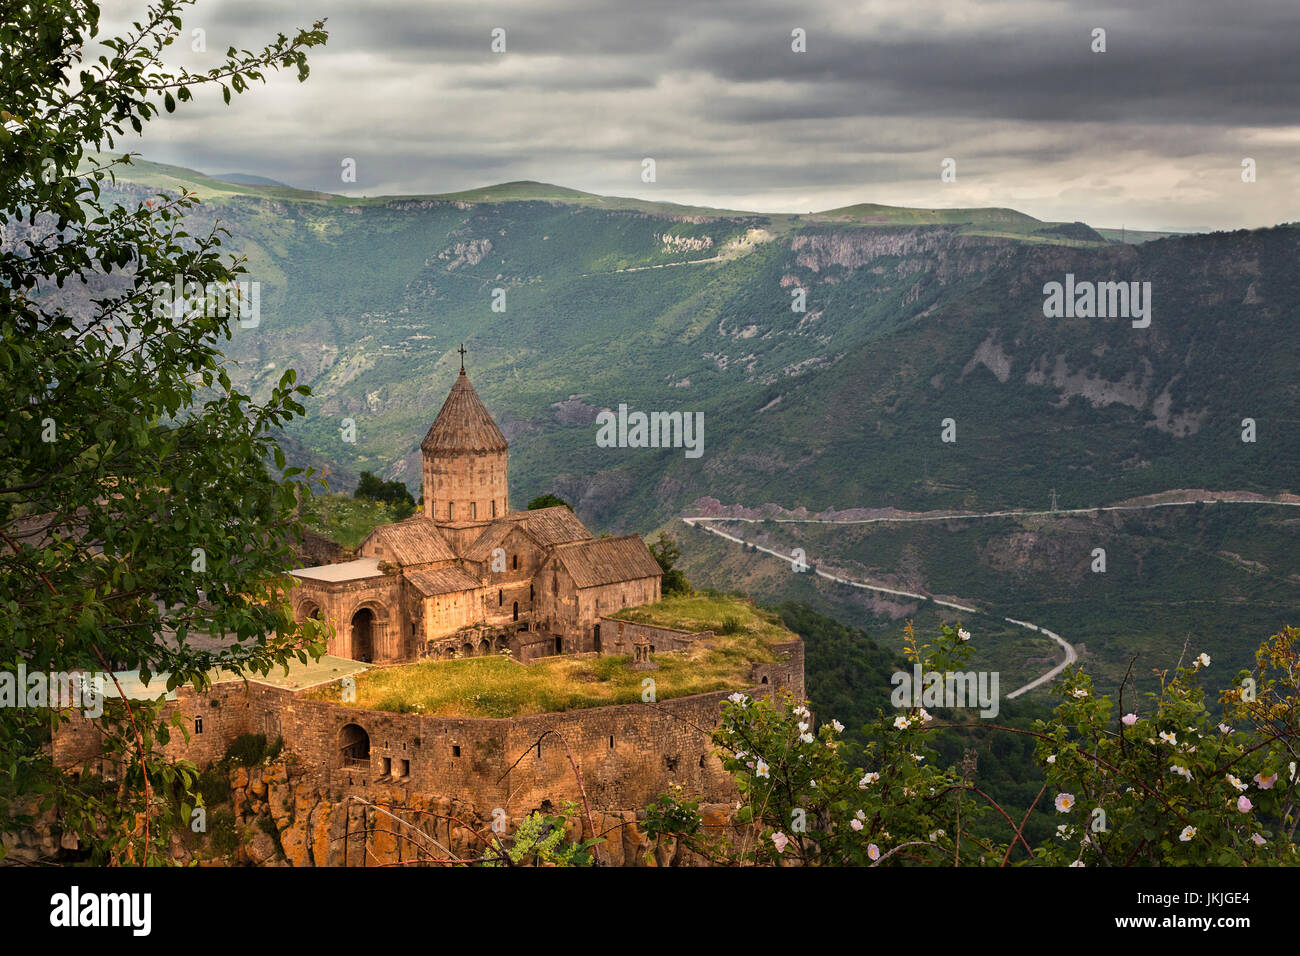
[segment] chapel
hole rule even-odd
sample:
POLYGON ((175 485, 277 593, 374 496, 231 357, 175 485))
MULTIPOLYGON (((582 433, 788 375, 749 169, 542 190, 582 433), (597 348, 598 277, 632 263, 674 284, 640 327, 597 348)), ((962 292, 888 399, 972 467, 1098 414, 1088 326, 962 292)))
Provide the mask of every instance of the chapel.
POLYGON ((293 600, 296 618, 318 617, 334 625, 326 653, 368 663, 489 655, 507 650, 519 661, 557 654, 602 651, 601 618, 623 608, 660 600, 662 570, 640 535, 595 538, 571 510, 563 506, 525 511, 510 511, 507 475, 508 443, 466 376, 462 355, 461 371, 421 445, 423 490, 421 510, 409 519, 376 528, 361 544, 354 559, 294 570, 293 600))

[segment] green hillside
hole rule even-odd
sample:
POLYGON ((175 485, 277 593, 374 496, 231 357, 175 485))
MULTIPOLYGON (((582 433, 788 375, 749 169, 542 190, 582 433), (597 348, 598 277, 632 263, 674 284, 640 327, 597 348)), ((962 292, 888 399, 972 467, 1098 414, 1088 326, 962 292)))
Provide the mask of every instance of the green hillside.
MULTIPOLYGON (((1083 223, 1045 223, 1009 209, 925 210, 862 204, 805 216, 720 211, 598 196, 540 183, 512 183, 438 196, 352 198, 273 186, 229 183, 176 167, 137 162, 121 180, 118 199, 134 205, 160 189, 193 188, 204 202, 187 220, 191 233, 221 226, 261 287, 261 324, 237 330, 229 348, 232 376, 257 397, 290 365, 313 390, 306 417, 287 436, 291 461, 324 464, 344 492, 364 469, 419 489, 418 444, 455 378, 463 341, 473 382, 511 443, 511 495, 516 504, 553 491, 602 532, 680 527, 675 516, 723 506, 779 508, 796 515, 891 507, 914 511, 1046 507, 1055 491, 1061 508, 1088 507, 1179 488, 1294 492, 1300 449, 1298 322, 1300 230, 1294 227, 1113 242, 1083 223), (595 443, 597 412, 624 404, 634 410, 704 413, 704 452, 689 458, 682 448, 601 448, 595 443), (1086 282, 1151 282, 1151 324, 1137 329, 1128 318, 1048 318, 1042 288, 1069 273, 1086 282), (342 441, 344 419, 356 422, 356 443, 342 441), (1243 419, 1254 420, 1255 442, 1243 442, 1243 419), (957 441, 940 440, 950 418, 957 441)), ((893 528, 854 533, 803 528, 810 551, 871 573, 897 573, 902 560, 935 592, 959 595, 1081 638, 1112 682, 1139 646, 1163 665, 1188 634, 1211 637, 1210 651, 1236 666, 1235 643, 1252 647, 1277 623, 1298 616, 1288 524, 1262 521, 1210 548, 1206 530, 1185 515, 1167 526, 1143 518, 1114 545, 1140 567, 1063 586, 1051 562, 1031 550, 1002 565, 989 556, 1008 538, 1062 548, 1055 528, 893 528)), ((731 556, 698 531, 683 538, 688 571, 718 588, 747 587, 767 600, 803 600, 852 622, 878 612, 808 584, 768 586, 752 555, 731 556)), ((1032 675, 1047 647, 994 616, 979 624, 1012 680, 1032 675)), ((872 626, 883 639, 902 623, 885 615, 872 626)))

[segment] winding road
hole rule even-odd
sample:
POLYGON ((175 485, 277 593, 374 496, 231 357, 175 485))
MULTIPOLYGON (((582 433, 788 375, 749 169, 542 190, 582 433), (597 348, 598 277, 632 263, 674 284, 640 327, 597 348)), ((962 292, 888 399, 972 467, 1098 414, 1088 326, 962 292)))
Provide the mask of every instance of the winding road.
MULTIPOLYGON (((1137 505, 1118 505, 1087 508, 1038 511, 1020 510, 967 514, 960 513, 906 517, 886 517, 840 520, 832 519, 750 518, 707 516, 688 516, 681 519, 687 526, 696 527, 732 542, 745 545, 793 564, 791 556, 745 540, 711 526, 710 522, 741 522, 755 524, 770 521, 777 523, 857 524, 896 522, 947 521, 951 520, 1050 515, 1088 514, 1100 512, 1148 510, 1165 507, 1185 507, 1212 502, 1230 504, 1255 504, 1300 507, 1300 502, 1269 499, 1214 498, 1194 501, 1160 502, 1137 505)), ((1079 659, 1076 649, 1058 634, 1037 624, 1003 616, 1006 622, 1046 636, 1064 650, 1064 660, 1033 680, 1005 695, 1007 699, 1013 699, 1050 682, 1067 667, 1079 659)), ((969 613, 985 613, 976 608, 918 593, 888 587, 882 584, 847 578, 814 568, 817 575, 840 584, 931 603, 969 613)))

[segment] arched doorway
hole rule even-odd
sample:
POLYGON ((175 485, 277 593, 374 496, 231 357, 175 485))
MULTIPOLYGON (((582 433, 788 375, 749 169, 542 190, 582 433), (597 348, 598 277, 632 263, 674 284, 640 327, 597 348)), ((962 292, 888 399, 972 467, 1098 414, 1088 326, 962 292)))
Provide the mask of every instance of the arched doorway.
POLYGON ((462 648, 462 656, 466 657, 470 657, 474 656, 474 648, 472 644, 466 641, 462 648))
POLYGON ((369 767, 370 745, 369 737, 366 731, 358 725, 349 723, 343 726, 339 733, 338 741, 341 763, 342 767, 369 767))
POLYGON ((480 642, 479 649, 479 654, 482 656, 487 656, 491 654, 491 644, 489 640, 485 638, 480 642))
POLYGON ((353 616, 351 624, 352 633, 351 650, 351 659, 369 664, 374 658, 374 647, 375 613, 369 608, 361 608, 353 616))
POLYGON ((599 654, 602 650, 600 624, 596 623, 593 628, 593 643, 595 652, 599 654))

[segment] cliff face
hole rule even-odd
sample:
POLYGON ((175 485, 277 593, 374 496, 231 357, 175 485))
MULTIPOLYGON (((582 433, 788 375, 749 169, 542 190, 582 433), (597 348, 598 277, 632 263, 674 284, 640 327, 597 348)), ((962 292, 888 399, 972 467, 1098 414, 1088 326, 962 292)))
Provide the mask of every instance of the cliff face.
MULTIPOLYGON (((1137 245, 1106 243, 1081 224, 1050 225, 1006 210, 896 210, 874 207, 812 218, 684 214, 674 207, 606 208, 503 189, 500 200, 421 199, 342 207, 290 197, 211 196, 191 216, 195 233, 221 222, 262 288, 260 326, 237 329, 227 348, 239 388, 261 398, 290 366, 313 391, 304 421, 291 424, 291 463, 326 465, 344 488, 360 469, 419 485, 418 442, 458 365, 457 345, 465 341, 480 393, 511 443, 511 490, 518 501, 557 492, 600 530, 627 531, 658 523, 703 495, 746 504, 774 501, 786 508, 1016 506, 1070 486, 1080 501, 1117 500, 1181 485, 1285 490, 1279 477, 1300 452, 1295 420, 1300 235, 1296 227, 1162 239, 1137 245), (625 402, 638 409, 705 412, 707 445, 703 460, 596 447, 592 415, 625 402), (1044 287, 1069 275, 1090 283, 1151 283, 1151 325, 1137 329, 1126 319, 1045 316, 1044 287), (931 484, 938 422, 958 419, 960 439, 944 452, 942 483, 931 484), (1241 419, 1253 418, 1268 437, 1241 449, 1241 419), (357 423, 356 443, 338 441, 341 420, 357 423)), ((152 190, 124 182, 119 198, 137 202, 152 190)), ((52 289, 59 302, 83 293, 52 289)))
MULTIPOLYGON (((230 799, 206 808, 207 828, 205 834, 177 833, 171 840, 171 856, 177 864, 211 866, 364 866, 436 864, 481 859, 493 826, 493 811, 434 794, 413 793, 402 787, 371 788, 365 793, 328 786, 309 774, 297 773, 283 758, 266 765, 234 768, 229 773, 230 799)), ((644 808, 592 810, 591 821, 596 835, 604 838, 595 851, 602 865, 622 867, 709 865, 706 860, 671 839, 652 841, 643 832, 644 808)), ((48 810, 19 832, 3 836, 7 862, 25 864, 69 863, 79 858, 77 838, 61 833, 57 814, 48 810)), ((706 833, 735 835, 744 831, 730 823, 734 808, 728 804, 703 804, 700 808, 706 833)), ((569 815, 566 828, 572 841, 592 839, 592 833, 581 813, 569 815)), ((527 812, 506 819, 507 842, 527 812)), ((541 812, 559 813, 561 808, 542 805, 541 812)))
MULTIPOLYGON (((371 866, 473 860, 482 856, 493 824, 492 811, 434 795, 411 793, 400 787, 375 788, 366 796, 323 787, 308 777, 292 777, 283 761, 269 766, 231 772, 231 799, 239 845, 232 857, 205 861, 209 865, 304 866, 371 866)), ((605 864, 616 866, 663 866, 700 865, 707 862, 672 841, 654 845, 640 830, 637 809, 592 811, 592 825, 603 840, 596 851, 605 864)), ((706 826, 729 829, 729 806, 711 805, 703 808, 706 826)), ((571 840, 588 839, 593 836, 579 813, 567 820, 571 840)), ((507 833, 512 833, 525 814, 508 821, 507 833)))

